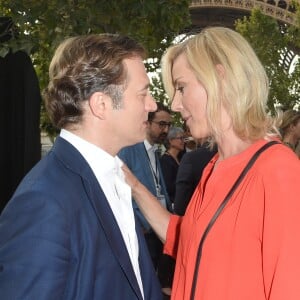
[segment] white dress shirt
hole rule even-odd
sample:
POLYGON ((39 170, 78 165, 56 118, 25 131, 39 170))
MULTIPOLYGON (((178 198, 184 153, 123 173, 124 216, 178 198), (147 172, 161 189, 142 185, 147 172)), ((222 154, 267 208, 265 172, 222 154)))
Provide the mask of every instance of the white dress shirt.
POLYGON ((135 220, 132 206, 131 189, 129 185, 127 185, 124 179, 124 174, 121 168, 122 162, 118 157, 114 157, 95 145, 88 142, 66 130, 62 129, 60 135, 63 138, 73 145, 78 150, 88 163, 95 175, 106 197, 119 226, 121 232, 134 270, 141 292, 144 298, 143 287, 138 260, 139 254, 139 248, 138 241, 135 229, 135 220))
POLYGON ((157 167, 156 161, 155 152, 158 148, 158 145, 156 144, 152 145, 146 140, 144 140, 144 145, 148 155, 149 160, 150 160, 152 172, 154 172, 157 177, 158 179, 159 177, 159 173, 157 167))

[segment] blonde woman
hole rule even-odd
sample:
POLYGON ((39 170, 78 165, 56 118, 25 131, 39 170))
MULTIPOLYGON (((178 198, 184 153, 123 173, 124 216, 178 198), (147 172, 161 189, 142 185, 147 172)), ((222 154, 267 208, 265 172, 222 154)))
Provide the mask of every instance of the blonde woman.
POLYGON ((265 71, 250 45, 239 33, 227 28, 215 27, 204 29, 198 34, 181 43, 169 48, 163 58, 162 71, 165 88, 172 102, 171 108, 182 115, 194 138, 198 139, 211 136, 218 147, 218 152, 205 168, 200 181, 183 217, 172 215, 157 204, 152 195, 126 170, 128 183, 132 186, 133 194, 149 222, 164 243, 164 252, 176 258, 176 264, 171 300, 195 299, 200 300, 300 300, 300 237, 299 233, 300 223, 300 186, 299 181, 300 167, 299 160, 288 148, 280 143, 270 146, 269 142, 273 140, 279 141, 273 121, 266 112, 266 105, 268 97, 268 80, 265 71), (261 153, 231 194, 227 195, 247 164, 257 151, 268 144, 270 147, 261 153))

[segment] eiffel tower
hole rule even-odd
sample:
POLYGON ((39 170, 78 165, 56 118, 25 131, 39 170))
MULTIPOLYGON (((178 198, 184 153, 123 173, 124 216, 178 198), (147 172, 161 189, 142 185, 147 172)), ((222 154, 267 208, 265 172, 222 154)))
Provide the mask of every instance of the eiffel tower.
MULTIPOLYGON (((234 24, 237 19, 241 19, 245 16, 250 16, 252 8, 259 7, 263 14, 274 18, 281 24, 296 25, 297 20, 294 6, 292 4, 293 0, 214 0, 192 0, 190 6, 190 11, 192 22, 192 30, 199 30, 204 27, 212 25, 218 25, 228 27, 234 29, 234 24)), ((282 61, 282 63, 287 71, 288 71, 296 55, 300 55, 300 48, 295 49, 288 49, 284 54, 282 61)), ((296 1, 300 2, 300 0, 296 1)))

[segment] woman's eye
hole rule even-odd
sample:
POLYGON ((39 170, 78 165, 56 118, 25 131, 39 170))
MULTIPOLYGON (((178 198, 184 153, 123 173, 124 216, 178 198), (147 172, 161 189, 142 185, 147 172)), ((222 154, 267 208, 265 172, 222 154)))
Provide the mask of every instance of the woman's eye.
POLYGON ((177 87, 176 90, 178 90, 182 95, 184 91, 184 87, 177 87))

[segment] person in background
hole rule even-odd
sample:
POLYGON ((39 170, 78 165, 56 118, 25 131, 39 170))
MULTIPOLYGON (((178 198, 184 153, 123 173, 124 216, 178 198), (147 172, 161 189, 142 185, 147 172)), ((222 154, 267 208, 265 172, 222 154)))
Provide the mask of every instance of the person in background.
MULTIPOLYGON (((149 113, 147 124, 146 137, 144 141, 128 147, 123 148, 118 154, 120 158, 131 170, 135 175, 149 190, 155 196, 156 201, 165 208, 171 211, 171 205, 162 172, 161 166, 159 160, 159 146, 163 144, 166 138, 171 125, 171 114, 169 108, 161 103, 157 103, 157 110, 149 113)), ((144 233, 150 255, 155 269, 159 277, 162 288, 165 288, 165 285, 164 270, 161 271, 159 266, 162 255, 162 243, 152 229, 150 225, 141 212, 134 200, 133 203, 133 208, 139 224, 144 233)))
POLYGON ((132 206, 130 187, 125 183, 120 160, 116 155, 121 148, 144 140, 146 132, 148 113, 156 110, 156 105, 149 91, 149 80, 143 63, 145 52, 142 46, 130 38, 124 36, 109 34, 93 34, 69 38, 58 47, 51 62, 49 72, 50 82, 44 94, 47 110, 54 126, 61 129, 52 149, 25 177, 8 203, 0 217, 0 288, 2 300, 19 299, 51 299, 80 300, 84 299, 145 300, 161 299, 161 291, 142 232, 135 222, 132 206))
POLYGON ((288 110, 282 113, 281 124, 279 125, 279 129, 281 133, 283 143, 289 147, 295 152, 300 139, 300 112, 298 111, 292 110, 288 110))
POLYGON ((211 147, 217 143, 218 152, 204 169, 199 185, 194 194, 184 216, 173 215, 158 204, 157 200, 130 171, 124 164, 123 168, 127 181, 132 188, 133 196, 152 227, 164 243, 164 252, 176 258, 176 264, 171 299, 231 300, 235 299, 252 300, 279 300, 283 299, 296 300, 300 299, 300 238, 299 234, 300 188, 299 180, 300 168, 299 160, 290 149, 281 143, 275 121, 266 110, 269 86, 267 75, 260 61, 247 41, 238 33, 228 28, 220 27, 210 27, 182 42, 168 48, 162 59, 162 75, 165 88, 172 102, 171 107, 173 111, 180 112, 195 139, 211 137, 211 147), (246 165, 255 158, 255 163, 244 172, 246 165), (240 183, 235 185, 243 171, 244 176, 240 183))
POLYGON ((185 150, 186 151, 182 152, 182 155, 187 152, 193 151, 193 150, 197 149, 198 142, 194 139, 192 135, 188 126, 187 127, 185 122, 184 121, 185 138, 185 150))
POLYGON ((181 161, 182 158, 185 153, 195 150, 197 147, 198 142, 193 138, 188 127, 186 125, 184 121, 183 125, 184 135, 185 136, 184 143, 184 149, 181 151, 180 151, 178 155, 178 159, 181 161))
POLYGON ((196 149, 192 151, 186 152, 181 159, 176 178, 176 182, 174 204, 174 213, 183 216, 189 203, 192 196, 201 178, 204 169, 209 162, 216 153, 217 151, 216 147, 210 149, 207 142, 202 143, 198 142, 197 145, 198 145, 196 149))
POLYGON ((165 143, 166 150, 160 159, 160 162, 164 179, 169 197, 170 201, 174 204, 175 192, 175 187, 176 177, 178 169, 180 162, 179 153, 184 150, 184 142, 185 138, 183 129, 179 127, 171 127, 168 133, 165 143))

